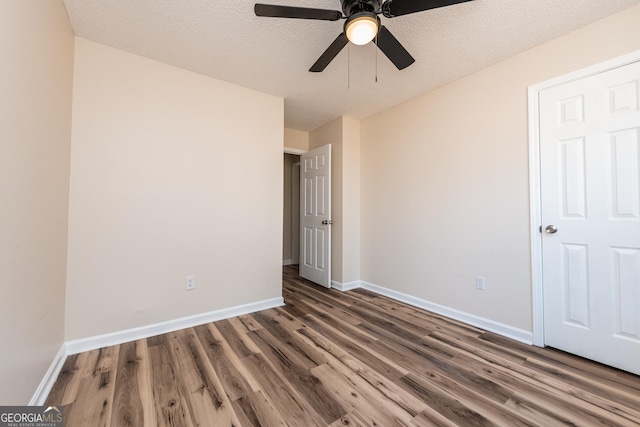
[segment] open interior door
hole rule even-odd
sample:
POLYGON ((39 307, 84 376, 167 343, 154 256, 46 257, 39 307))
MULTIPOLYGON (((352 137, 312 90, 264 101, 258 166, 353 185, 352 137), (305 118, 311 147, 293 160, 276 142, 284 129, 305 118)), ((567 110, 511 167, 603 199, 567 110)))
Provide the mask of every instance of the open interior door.
POLYGON ((331 287, 331 145, 329 144, 301 155, 300 204, 300 248, 299 271, 300 276, 313 282, 326 287, 331 287))

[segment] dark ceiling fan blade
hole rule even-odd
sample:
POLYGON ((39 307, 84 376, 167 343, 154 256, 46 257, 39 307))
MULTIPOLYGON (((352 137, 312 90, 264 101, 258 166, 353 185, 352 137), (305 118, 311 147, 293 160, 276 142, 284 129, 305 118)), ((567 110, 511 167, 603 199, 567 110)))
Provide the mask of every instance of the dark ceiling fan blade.
POLYGON ((344 33, 341 33, 332 43, 320 57, 313 65, 309 70, 311 72, 322 72, 344 47, 348 43, 348 39, 344 33))
POLYGON ((340 11, 321 9, 275 5, 261 4, 255 4, 254 11, 257 16, 268 17, 293 18, 304 19, 312 19, 319 20, 336 21, 342 19, 342 14, 340 11))
POLYGON ((387 0, 382 6, 383 15, 388 18, 424 11, 432 9, 444 7, 466 2, 474 0, 387 0))
POLYGON ((401 44, 391 33, 385 26, 381 26, 377 38, 377 44, 379 48, 399 70, 402 70, 415 62, 415 60, 401 44))

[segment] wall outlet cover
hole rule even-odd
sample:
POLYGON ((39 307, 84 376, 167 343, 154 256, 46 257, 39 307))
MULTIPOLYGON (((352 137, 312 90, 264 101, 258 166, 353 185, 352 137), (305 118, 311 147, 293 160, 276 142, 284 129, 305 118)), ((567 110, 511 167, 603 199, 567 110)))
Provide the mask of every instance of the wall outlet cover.
POLYGON ((195 275, 191 275, 186 277, 186 281, 185 288, 187 290, 195 290, 196 288, 196 279, 195 275))

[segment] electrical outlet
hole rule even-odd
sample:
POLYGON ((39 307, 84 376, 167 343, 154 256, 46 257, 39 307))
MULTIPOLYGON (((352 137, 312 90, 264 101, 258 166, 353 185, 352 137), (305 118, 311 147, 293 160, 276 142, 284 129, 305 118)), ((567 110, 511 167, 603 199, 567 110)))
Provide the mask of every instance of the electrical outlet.
POLYGON ((485 277, 481 276, 476 276, 476 288, 479 290, 485 290, 486 288, 486 282, 485 277))
POLYGON ((187 276, 186 279, 185 289, 188 290, 195 290, 196 288, 196 279, 195 275, 190 275, 192 276, 187 276))

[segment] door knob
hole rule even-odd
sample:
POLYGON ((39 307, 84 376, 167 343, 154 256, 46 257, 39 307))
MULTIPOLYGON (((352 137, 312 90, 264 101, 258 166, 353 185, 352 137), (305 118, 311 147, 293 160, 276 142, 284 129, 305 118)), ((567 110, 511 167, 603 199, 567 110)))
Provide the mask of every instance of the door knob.
POLYGON ((558 230, 557 226, 553 225, 548 225, 545 229, 546 233, 553 234, 557 232, 558 230))
POLYGON ((322 223, 324 225, 329 225, 333 223, 333 221, 331 220, 323 220, 322 223))

